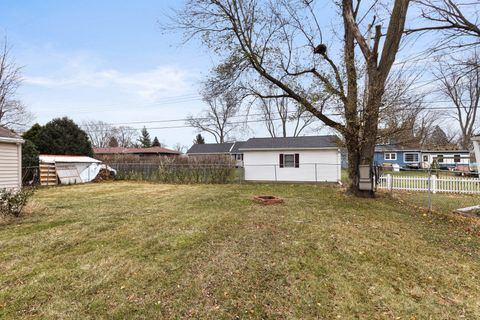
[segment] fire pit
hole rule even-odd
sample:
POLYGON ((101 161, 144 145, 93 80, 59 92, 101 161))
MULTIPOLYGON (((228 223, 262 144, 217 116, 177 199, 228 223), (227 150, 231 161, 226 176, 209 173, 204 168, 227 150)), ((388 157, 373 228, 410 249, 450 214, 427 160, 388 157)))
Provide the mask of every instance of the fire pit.
POLYGON ((267 205, 282 203, 283 203, 283 199, 280 198, 275 196, 255 196, 254 199, 255 202, 267 205))

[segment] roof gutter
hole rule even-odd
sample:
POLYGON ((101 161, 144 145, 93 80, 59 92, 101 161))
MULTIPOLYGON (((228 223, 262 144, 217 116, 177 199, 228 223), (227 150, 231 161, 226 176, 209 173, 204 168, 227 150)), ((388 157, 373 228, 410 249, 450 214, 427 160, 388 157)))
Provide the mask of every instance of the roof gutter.
POLYGON ((14 138, 0 137, 0 142, 11 143, 15 143, 19 144, 17 143, 23 144, 25 141, 23 139, 19 138, 14 138))
POLYGON ((293 147, 265 148, 239 148, 239 151, 272 151, 291 150, 336 150, 341 149, 337 146, 334 146, 330 147, 293 147))

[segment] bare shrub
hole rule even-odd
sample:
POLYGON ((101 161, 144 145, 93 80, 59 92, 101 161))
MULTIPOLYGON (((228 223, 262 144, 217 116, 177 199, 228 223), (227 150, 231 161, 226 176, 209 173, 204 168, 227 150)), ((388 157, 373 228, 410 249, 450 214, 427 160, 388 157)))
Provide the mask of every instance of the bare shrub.
POLYGON ((34 191, 32 188, 24 188, 20 190, 16 190, 4 189, 0 190, 0 214, 6 216, 10 216, 19 217, 22 213, 22 212, 30 197, 33 195, 34 191))
POLYGON ((197 183, 227 183, 233 181, 235 174, 235 161, 229 156, 209 156, 207 157, 167 157, 159 158, 154 161, 138 163, 130 163, 126 162, 118 163, 110 163, 109 165, 117 170, 116 178, 122 180, 156 181, 166 183, 178 183, 182 184, 197 183))

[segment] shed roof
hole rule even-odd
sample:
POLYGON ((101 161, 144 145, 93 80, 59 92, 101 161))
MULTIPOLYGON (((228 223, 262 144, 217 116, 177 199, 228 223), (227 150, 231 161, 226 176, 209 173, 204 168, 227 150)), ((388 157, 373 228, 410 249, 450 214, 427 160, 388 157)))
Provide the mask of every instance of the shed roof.
POLYGON ((94 148, 94 153, 97 154, 180 154, 180 152, 173 150, 165 148, 160 147, 140 148, 132 148, 116 147, 113 147, 109 148, 94 148))
POLYGON ((325 149, 338 148, 338 137, 334 135, 326 135, 322 136, 313 136, 291 137, 260 138, 252 138, 246 141, 239 149, 240 151, 255 150, 284 149, 325 149))
POLYGON ((98 160, 87 156, 61 155, 47 155, 43 154, 45 155, 40 155, 39 158, 40 162, 49 163, 100 163, 102 162, 98 160))
POLYGON ((3 142, 9 142, 14 143, 23 142, 23 140, 19 135, 8 129, 4 127, 0 126, 0 140, 3 142))
POLYGON ((245 143, 245 141, 238 141, 234 143, 233 147, 232 147, 230 152, 234 154, 237 153, 241 153, 241 151, 239 149, 243 147, 245 143))
POLYGON ((469 153, 469 151, 467 150, 443 149, 426 149, 407 147, 399 145, 379 145, 375 146, 375 152, 412 152, 433 153, 469 153))
POLYGON ((231 150, 234 144, 235 143, 211 143, 209 144, 194 144, 187 152, 187 154, 226 154, 230 153, 231 150))

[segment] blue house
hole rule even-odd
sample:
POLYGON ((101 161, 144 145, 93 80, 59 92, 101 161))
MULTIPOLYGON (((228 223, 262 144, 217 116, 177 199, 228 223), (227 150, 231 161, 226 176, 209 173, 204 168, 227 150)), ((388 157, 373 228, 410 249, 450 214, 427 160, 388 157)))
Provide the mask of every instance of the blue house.
POLYGON ((405 147, 397 145, 378 145, 375 147, 374 162, 377 165, 387 165, 396 164, 401 168, 407 169, 410 168, 427 168, 431 166, 435 160, 441 168, 454 167, 458 165, 470 165, 470 152, 467 150, 425 150, 405 147))

